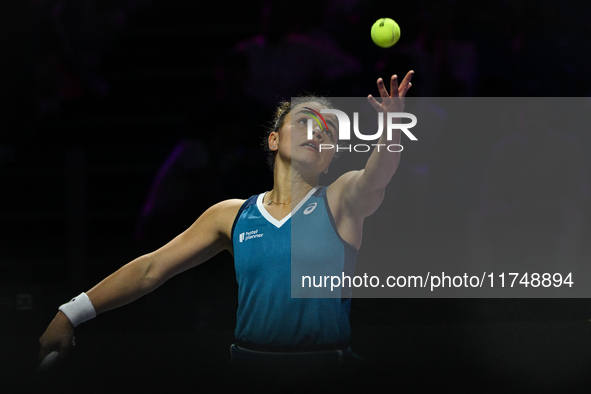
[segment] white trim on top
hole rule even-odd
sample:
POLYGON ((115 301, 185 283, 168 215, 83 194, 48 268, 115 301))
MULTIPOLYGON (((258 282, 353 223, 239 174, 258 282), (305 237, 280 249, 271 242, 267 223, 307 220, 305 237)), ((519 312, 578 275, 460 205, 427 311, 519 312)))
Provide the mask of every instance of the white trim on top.
POLYGON ((265 208, 263 202, 264 195, 269 192, 260 193, 257 199, 256 203, 259 210, 265 219, 278 228, 280 228, 284 223, 288 221, 291 216, 297 212, 300 208, 316 191, 320 186, 316 186, 303 198, 293 210, 280 220, 275 219, 265 208))

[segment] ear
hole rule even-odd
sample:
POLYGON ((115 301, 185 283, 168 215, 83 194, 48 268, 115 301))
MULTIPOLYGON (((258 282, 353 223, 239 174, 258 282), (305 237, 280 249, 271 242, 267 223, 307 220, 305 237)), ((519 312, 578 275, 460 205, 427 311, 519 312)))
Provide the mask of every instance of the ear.
POLYGON ((330 166, 330 164, 329 164, 324 171, 325 174, 327 174, 330 166))
POLYGON ((278 148, 278 133, 276 132, 272 132, 269 134, 268 141, 268 145, 270 150, 272 151, 276 151, 278 148))

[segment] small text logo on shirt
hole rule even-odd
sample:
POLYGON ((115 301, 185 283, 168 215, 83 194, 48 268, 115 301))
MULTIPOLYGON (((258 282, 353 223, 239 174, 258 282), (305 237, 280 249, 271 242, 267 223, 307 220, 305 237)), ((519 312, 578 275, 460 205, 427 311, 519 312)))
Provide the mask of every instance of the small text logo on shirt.
POLYGON ((254 238, 261 238, 265 234, 261 233, 259 235, 258 230, 248 231, 250 232, 244 232, 239 235, 239 242, 243 242, 254 238))

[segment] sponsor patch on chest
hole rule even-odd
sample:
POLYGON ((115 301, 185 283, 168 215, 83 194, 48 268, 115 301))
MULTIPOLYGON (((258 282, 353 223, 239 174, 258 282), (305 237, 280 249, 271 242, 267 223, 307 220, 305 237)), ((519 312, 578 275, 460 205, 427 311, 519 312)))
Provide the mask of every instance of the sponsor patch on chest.
POLYGON ((259 233, 259 229, 251 231, 245 232, 239 234, 239 242, 245 242, 252 239, 261 238, 263 237, 264 233, 259 233))

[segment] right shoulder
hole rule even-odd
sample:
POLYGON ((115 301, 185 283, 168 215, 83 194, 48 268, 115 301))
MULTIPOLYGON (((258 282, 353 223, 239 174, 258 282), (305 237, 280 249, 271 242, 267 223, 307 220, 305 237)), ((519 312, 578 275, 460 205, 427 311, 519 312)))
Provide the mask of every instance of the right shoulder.
POLYGON ((230 212, 234 210, 236 211, 236 214, 240 208, 246 201, 247 200, 241 199, 228 199, 230 200, 225 200, 218 203, 214 205, 209 209, 214 210, 220 213, 223 212, 230 212))
POLYGON ((206 244, 217 244, 222 249, 226 249, 231 250, 231 232, 234 221, 245 200, 237 199, 225 200, 214 205, 207 209, 185 232, 180 235, 180 239, 191 243, 195 243, 197 239, 203 240, 206 244))
POLYGON ((246 201, 241 199, 229 199, 218 203, 209 208, 204 214, 210 217, 218 222, 222 226, 222 230, 228 230, 223 232, 230 237, 231 228, 236 217, 239 211, 242 206, 246 201))
POLYGON ((224 241, 225 249, 229 250, 232 254, 232 231, 235 219, 246 200, 238 199, 229 199, 216 204, 209 209, 214 219, 214 225, 218 226, 217 230, 224 241))

